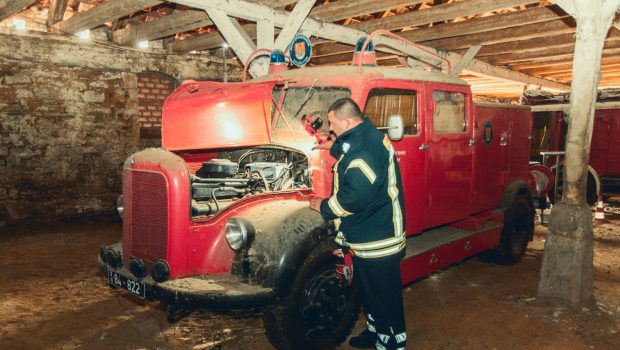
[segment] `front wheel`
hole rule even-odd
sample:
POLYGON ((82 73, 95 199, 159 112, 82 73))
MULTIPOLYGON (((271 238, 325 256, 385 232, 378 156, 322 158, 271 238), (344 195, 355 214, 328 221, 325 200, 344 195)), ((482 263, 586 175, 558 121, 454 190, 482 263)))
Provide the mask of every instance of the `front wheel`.
POLYGON ((286 297, 280 304, 265 311, 263 320, 268 338, 277 349, 329 349, 338 345, 346 339, 355 323, 360 310, 360 300, 354 285, 346 286, 337 279, 334 266, 339 260, 331 254, 335 246, 324 242, 311 252, 298 272, 293 285, 286 297))

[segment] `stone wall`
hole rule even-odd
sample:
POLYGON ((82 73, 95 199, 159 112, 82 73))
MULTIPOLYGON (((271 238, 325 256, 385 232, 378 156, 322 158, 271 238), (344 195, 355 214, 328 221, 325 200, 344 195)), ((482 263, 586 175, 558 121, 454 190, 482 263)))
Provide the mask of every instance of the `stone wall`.
MULTIPOLYGON (((105 43, 82 42, 77 39, 29 32, 22 35, 12 35, 0 30, 0 226, 21 221, 48 221, 71 216, 110 213, 114 211, 116 198, 121 191, 120 170, 126 157, 139 149, 142 144, 138 125, 139 107, 137 74, 146 71, 163 73, 181 81, 186 79, 205 80, 221 80, 222 70, 221 60, 205 55, 171 55, 164 52, 149 52, 113 47, 105 43)), ((240 78, 241 72, 238 66, 230 65, 229 76, 240 78)))

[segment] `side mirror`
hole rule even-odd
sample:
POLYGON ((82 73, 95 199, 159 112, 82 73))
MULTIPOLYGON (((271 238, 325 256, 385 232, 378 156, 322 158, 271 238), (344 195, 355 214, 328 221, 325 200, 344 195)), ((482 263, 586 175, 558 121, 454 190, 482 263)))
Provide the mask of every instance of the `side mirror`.
POLYGON ((404 121, 402 115, 392 115, 388 117, 387 124, 388 136, 390 140, 394 141, 398 141, 402 139, 404 134, 404 121))

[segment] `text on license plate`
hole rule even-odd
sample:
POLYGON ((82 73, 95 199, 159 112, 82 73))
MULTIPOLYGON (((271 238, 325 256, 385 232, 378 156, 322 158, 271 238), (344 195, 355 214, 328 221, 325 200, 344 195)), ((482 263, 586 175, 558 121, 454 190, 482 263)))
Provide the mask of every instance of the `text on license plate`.
POLYGON ((109 284, 113 286, 119 287, 128 291, 131 293, 136 295, 144 299, 145 297, 145 284, 142 282, 136 281, 132 279, 126 277, 112 270, 108 269, 109 284))

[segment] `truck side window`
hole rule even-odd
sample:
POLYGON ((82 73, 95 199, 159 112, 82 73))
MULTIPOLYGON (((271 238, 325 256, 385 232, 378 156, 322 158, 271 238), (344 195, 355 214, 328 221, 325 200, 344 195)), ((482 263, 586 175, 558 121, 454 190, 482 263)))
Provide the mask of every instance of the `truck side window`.
POLYGON ((465 109, 465 95, 461 93, 438 91, 434 91, 432 95, 435 104, 435 108, 433 117, 434 129, 436 133, 458 133, 466 131, 467 127, 465 109))
POLYGON ((386 126, 388 117, 392 115, 398 114, 403 117, 405 127, 404 132, 405 135, 416 135, 418 132, 417 97, 416 91, 396 89, 373 89, 369 94, 364 110, 364 114, 370 118, 374 126, 379 127, 386 126))

